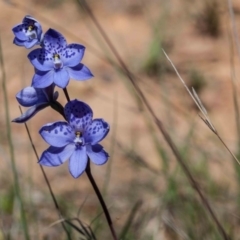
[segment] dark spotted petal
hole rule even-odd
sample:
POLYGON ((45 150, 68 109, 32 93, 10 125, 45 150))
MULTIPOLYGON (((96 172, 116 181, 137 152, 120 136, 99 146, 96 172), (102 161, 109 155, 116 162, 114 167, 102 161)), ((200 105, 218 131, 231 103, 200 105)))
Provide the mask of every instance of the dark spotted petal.
POLYGON ((68 102, 65 107, 64 110, 65 115, 67 120, 72 127, 76 130, 80 131, 81 132, 91 123, 93 115, 92 109, 85 103, 77 100, 73 100, 69 102, 68 102))
POLYGON ((48 51, 52 53, 60 53, 67 47, 67 43, 65 38, 64 38, 62 34, 53 29, 50 28, 45 34, 43 38, 43 42, 44 48, 48 51))
POLYGON ((79 44, 69 44, 66 49, 62 52, 61 57, 62 60, 64 64, 64 66, 73 67, 80 63, 83 57, 85 49, 85 47, 79 44))
POLYGON ((24 24, 19 24, 15 26, 14 26, 12 30, 15 36, 18 40, 24 41, 28 40, 28 36, 26 36, 26 32, 24 24))
POLYGON ((108 153, 106 152, 100 144, 98 144, 91 146, 92 145, 87 145, 87 154, 90 159, 94 164, 98 165, 102 165, 106 163, 109 157, 108 153))
POLYGON ((29 107, 39 103, 44 103, 48 102, 48 101, 42 89, 36 89, 33 87, 26 87, 16 94, 16 98, 20 105, 24 106, 25 107, 29 107))
POLYGON ((85 140, 86 143, 91 143, 89 144, 94 145, 101 141, 108 133, 110 129, 110 128, 109 124, 102 119, 94 119, 90 125, 88 125, 83 134, 83 136, 85 140))
POLYGON ((65 162, 71 156, 75 149, 75 145, 73 143, 71 146, 71 144, 64 147, 59 148, 51 146, 46 150, 43 152, 40 158, 39 163, 44 166, 46 166, 53 167, 58 166, 65 162))
POLYGON ((53 123, 47 124, 42 127, 39 132, 43 139, 49 144, 55 147, 61 147, 65 146, 74 142, 75 134, 75 133, 72 129, 67 122, 57 122, 53 123))
POLYGON ((41 48, 31 51, 28 55, 28 57, 30 61, 35 68, 40 71, 48 71, 52 69, 54 69, 54 65, 53 56, 51 53, 46 50, 42 48, 41 48))
POLYGON ((89 69, 84 65, 80 63, 77 66, 73 67, 69 67, 68 70, 69 74, 72 79, 79 80, 85 80, 89 79, 93 77, 93 75, 89 69))
POLYGON ((30 108, 24 113, 19 117, 14 119, 14 120, 11 121, 13 122, 20 123, 24 123, 34 116, 37 113, 41 110, 49 106, 49 104, 47 103, 41 103, 43 104, 38 104, 33 106, 33 107, 30 108))
POLYGON ((87 165, 87 160, 88 162, 86 151, 86 147, 80 147, 82 148, 77 148, 73 153, 70 158, 69 163, 69 170, 71 174, 74 178, 78 178, 85 170, 87 165))

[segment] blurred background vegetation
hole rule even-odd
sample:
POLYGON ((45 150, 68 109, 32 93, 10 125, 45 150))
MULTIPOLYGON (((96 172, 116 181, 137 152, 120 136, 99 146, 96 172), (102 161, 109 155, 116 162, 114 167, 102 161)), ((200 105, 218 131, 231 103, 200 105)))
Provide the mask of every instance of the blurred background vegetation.
MULTIPOLYGON (((239 239, 240 199, 240 166, 236 164, 223 145, 198 116, 198 110, 189 96, 163 53, 162 48, 169 55, 189 87, 194 87, 207 110, 214 125, 228 147, 236 156, 240 157, 240 141, 238 111, 239 60, 232 35, 232 27, 227 1, 213 0, 196 1, 182 0, 105 0, 99 1, 89 0, 88 4, 131 72, 157 115, 169 133, 202 191, 209 201, 220 222, 232 239, 239 239)), ((119 238, 129 240, 149 240, 206 239, 213 240, 222 239, 216 227, 163 138, 157 129, 151 117, 117 62, 112 52, 88 15, 81 6, 81 0, 51 0, 45 1, 0 1, 0 34, 5 73, 1 65, 2 84, 5 78, 10 119, 16 118, 20 114, 15 95, 19 90, 31 84, 33 69, 27 58, 28 50, 13 45, 12 27, 21 21, 26 14, 30 14, 41 22, 44 31, 51 27, 61 32, 67 39, 68 43, 81 43, 87 47, 83 61, 91 70, 95 77, 83 83, 71 81, 68 89, 71 99, 77 98, 86 102, 93 108, 95 118, 103 118, 111 124, 111 130, 103 144, 111 157, 105 166, 92 166, 93 175, 103 193, 119 238)), ((14 153, 18 178, 17 182, 22 199, 30 239, 67 239, 33 151, 24 126, 11 123, 12 151, 8 139, 10 131, 6 121, 6 108, 4 96, 4 85, 2 85, 0 111, 0 239, 27 239, 22 228, 21 206, 16 195, 16 184, 13 173, 12 158, 14 153)), ((96 239, 111 239, 110 233, 96 196, 85 174, 78 179, 74 179, 69 175, 67 163, 57 168, 45 168, 48 177, 64 217, 75 224, 79 230, 68 225, 72 239, 93 239, 90 229, 94 232, 96 239)), ((39 128, 46 123, 60 120, 60 116, 55 113, 50 108, 42 111, 27 123, 39 156, 47 146, 38 133, 39 128)), ((238 33, 240 30, 240 1, 234 0, 232 4, 238 33)), ((59 89, 61 103, 66 104, 63 94, 59 89)))

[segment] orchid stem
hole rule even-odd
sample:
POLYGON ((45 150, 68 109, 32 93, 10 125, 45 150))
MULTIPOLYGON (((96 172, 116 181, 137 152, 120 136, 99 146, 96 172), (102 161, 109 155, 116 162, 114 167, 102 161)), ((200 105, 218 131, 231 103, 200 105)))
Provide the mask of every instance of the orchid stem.
POLYGON ((64 109, 62 105, 57 101, 53 101, 55 102, 52 102, 50 106, 51 106, 52 110, 53 109, 62 115, 66 121, 66 118, 64 114, 64 109))
POLYGON ((105 203, 97 185, 91 173, 90 163, 90 159, 88 159, 88 165, 87 163, 86 173, 90 181, 97 196, 103 209, 105 215, 110 229, 114 240, 117 240, 117 238, 113 225, 111 218, 111 217, 105 203))
POLYGON ((68 102, 70 101, 70 98, 66 87, 64 88, 63 89, 64 93, 68 102))

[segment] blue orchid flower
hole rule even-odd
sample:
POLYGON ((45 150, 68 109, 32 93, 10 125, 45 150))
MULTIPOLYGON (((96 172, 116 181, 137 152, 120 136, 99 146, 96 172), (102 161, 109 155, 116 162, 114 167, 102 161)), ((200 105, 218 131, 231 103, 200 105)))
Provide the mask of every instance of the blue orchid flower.
POLYGON ((43 36, 42 29, 42 28, 39 22, 31 16, 27 15, 28 16, 25 16, 21 24, 16 25, 12 30, 15 36, 13 43, 19 46, 23 46, 27 48, 31 48, 36 45, 41 43, 41 40, 43 36))
POLYGON ((30 61, 35 68, 35 74, 32 81, 32 86, 38 88, 44 88, 48 86, 53 83, 59 87, 64 88, 68 85, 70 78, 77 80, 87 80, 93 76, 89 69, 80 62, 84 56, 85 47, 79 44, 71 44, 67 45, 66 39, 58 32, 50 28, 45 34, 42 42, 43 48, 36 49, 29 53, 28 57, 30 61))
POLYGON ((69 170, 72 176, 75 178, 79 177, 85 170, 88 162, 88 157, 94 164, 101 165, 107 162, 109 156, 108 154, 99 143, 109 132, 109 124, 102 119, 96 119, 92 120, 93 114, 92 110, 86 103, 76 100, 74 100, 67 103, 64 109, 64 111, 67 122, 63 122, 63 121, 47 124, 42 127, 39 132, 42 137, 47 143, 51 145, 48 149, 43 152, 39 162, 41 165, 53 167, 61 165, 69 158, 69 170))
POLYGON ((11 121, 18 123, 23 123, 27 121, 31 118, 37 113, 41 110, 45 108, 54 104, 58 97, 58 92, 54 92, 54 84, 53 84, 48 87, 44 89, 39 89, 32 87, 27 87, 23 89, 19 92, 17 93, 16 98, 18 102, 21 106, 27 107, 31 107, 28 110, 19 117, 11 121))

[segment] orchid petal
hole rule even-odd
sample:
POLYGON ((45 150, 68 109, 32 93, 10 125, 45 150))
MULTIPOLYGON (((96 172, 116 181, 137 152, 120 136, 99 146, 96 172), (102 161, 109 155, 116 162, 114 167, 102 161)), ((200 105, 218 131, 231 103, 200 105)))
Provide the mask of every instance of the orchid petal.
POLYGON ((20 123, 24 123, 34 116, 37 113, 41 110, 49 106, 49 103, 44 103, 35 105, 34 106, 30 108, 24 113, 19 117, 14 119, 14 120, 11 121, 13 122, 20 123))
POLYGON ((74 142, 75 137, 75 133, 72 129, 67 122, 56 122, 54 123, 50 123, 45 125, 41 128, 39 132, 42 137, 48 144, 53 146, 56 147, 62 147, 74 142))
POLYGON ((67 46, 67 44, 66 40, 61 33, 60 33, 55 30, 50 28, 45 34, 43 38, 43 42, 44 48, 48 51, 52 53, 59 53, 64 50, 67 46))
POLYGON ((63 68, 64 69, 55 70, 54 73, 54 80, 53 80, 56 85, 61 88, 65 88, 68 84, 69 82, 69 78, 70 80, 68 72, 63 68))
POLYGON ((94 119, 90 125, 88 125, 83 134, 83 136, 85 140, 86 143, 91 143, 91 145, 94 145, 102 140, 108 133, 110 129, 110 128, 109 124, 102 119, 94 119))
POLYGON ((67 120, 72 127, 76 130, 83 132, 84 129, 91 123, 93 114, 92 110, 86 103, 76 100, 74 100, 67 103, 64 109, 64 112, 67 120))
POLYGON ((14 26, 12 30, 14 34, 18 40, 24 41, 28 40, 28 37, 26 35, 26 31, 24 25, 25 24, 19 24, 15 26, 14 26))
POLYGON ((69 44, 62 54, 61 53, 61 58, 65 66, 72 67, 73 67, 79 64, 83 57, 85 51, 85 47, 83 45, 77 44, 69 44))
POLYGON ((88 160, 86 152, 86 147, 76 148, 75 150, 71 156, 69 162, 69 170, 71 174, 74 178, 78 178, 85 170, 87 165, 88 160))
POLYGON ((24 43, 26 41, 19 40, 19 39, 15 37, 13 41, 14 44, 18 46, 25 46, 24 43))
POLYGON ((16 98, 20 105, 24 106, 25 107, 29 107, 34 105, 38 103, 41 103, 48 102, 48 101, 42 89, 37 89, 33 87, 27 87, 21 90, 21 91, 17 93, 16 98))
POLYGON ((32 82, 32 86, 36 88, 45 88, 49 86, 53 83, 53 77, 54 71, 52 70, 47 72, 41 71, 36 70, 36 72, 33 77, 32 82))
POLYGON ((55 167, 53 166, 58 166, 65 162, 71 156, 74 151, 75 147, 74 144, 59 148, 51 146, 46 150, 43 152, 38 163, 44 166, 55 167))
POLYGON ((84 65, 81 63, 78 64, 78 65, 74 67, 70 67, 67 69, 69 73, 70 77, 76 80, 85 80, 89 79, 93 77, 93 75, 89 69, 84 65))
POLYGON ((52 54, 46 50, 42 48, 39 48, 32 51, 28 54, 28 57, 30 61, 35 68, 40 71, 48 71, 54 68, 54 63, 52 54))
POLYGON ((98 165, 102 165, 107 162, 107 161, 109 157, 108 153, 106 152, 100 144, 95 144, 97 145, 87 145, 87 154, 90 159, 94 164, 98 165))
POLYGON ((30 49, 28 48, 32 48, 34 45, 38 44, 38 40, 36 39, 31 39, 33 40, 24 41, 24 44, 25 48, 30 49))

